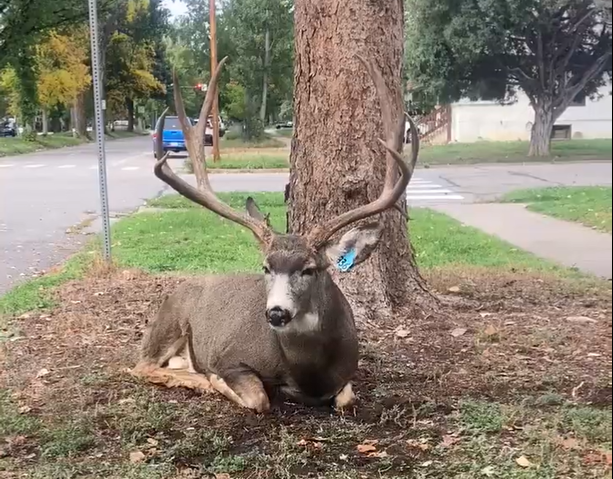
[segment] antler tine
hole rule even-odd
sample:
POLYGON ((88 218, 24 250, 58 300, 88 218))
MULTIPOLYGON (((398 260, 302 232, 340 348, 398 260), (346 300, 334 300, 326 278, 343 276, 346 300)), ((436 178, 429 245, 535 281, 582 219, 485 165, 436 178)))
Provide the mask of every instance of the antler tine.
MULTIPOLYGON (((258 240, 264 244, 268 243, 273 232, 265 221, 260 221, 234 209, 219 199, 212 190, 208 178, 204 162, 197 162, 202 170, 203 182, 200 189, 191 185, 177 175, 167 164, 168 154, 163 154, 163 145, 162 136, 164 119, 168 110, 164 110, 157 127, 156 148, 158 159, 154 168, 155 175, 184 197, 200 205, 225 218, 251 230, 258 240)), ((187 135, 192 132, 187 119, 179 90, 180 88, 175 75, 174 86, 177 113, 181 122, 188 145, 188 152, 192 158, 198 158, 198 148, 204 149, 204 145, 200 146, 196 138, 187 135)), ((204 110, 207 102, 213 95, 212 91, 216 89, 216 83, 219 76, 220 67, 219 66, 210 81, 205 101, 204 110)))
POLYGON ((371 63, 366 62, 362 57, 358 56, 359 60, 366 66, 379 97, 384 129, 389 132, 388 142, 378 139, 386 151, 386 170, 385 181, 382 193, 375 201, 344 213, 325 223, 315 228, 310 235, 310 243, 315 249, 323 246, 333 234, 348 225, 383 212, 393 207, 405 192, 414 171, 419 151, 419 139, 416 126, 411 118, 407 114, 406 117, 411 125, 412 145, 412 153, 411 162, 408 166, 398 151, 401 147, 405 124, 405 115, 394 125, 388 91, 380 71, 371 63), (400 169, 400 178, 396 181, 396 167, 400 169))

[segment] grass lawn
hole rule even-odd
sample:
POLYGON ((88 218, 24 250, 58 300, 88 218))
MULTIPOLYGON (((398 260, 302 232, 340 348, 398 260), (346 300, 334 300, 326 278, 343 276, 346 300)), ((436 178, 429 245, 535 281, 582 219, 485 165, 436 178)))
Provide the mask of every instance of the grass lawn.
POLYGON ((273 149, 254 149, 252 150, 241 150, 221 151, 221 157, 219 162, 214 162, 211 155, 207 159, 207 168, 210 170, 236 170, 240 169, 251 170, 274 169, 285 169, 289 168, 289 162, 288 153, 281 151, 277 151, 273 149))
MULTIPOLYGON (((561 161, 592 160, 612 160, 612 139, 581 140, 575 139, 573 140, 552 142, 552 155, 548 158, 531 158, 527 156, 529 146, 527 142, 491 142, 459 143, 444 145, 423 146, 420 153, 419 164, 426 165, 457 165, 466 164, 489 163, 537 162, 550 160, 561 161)), ((405 145, 405 152, 410 151, 410 145, 405 145)))
POLYGON ((269 135, 265 135, 261 140, 246 141, 235 134, 228 134, 223 138, 221 140, 220 145, 220 149, 260 149, 283 148, 285 146, 283 142, 269 135))
POLYGON ((504 196, 500 201, 527 204, 528 209, 564 220, 576 222, 603 232, 612 233, 612 187, 558 187, 516 190, 504 196))
POLYGON ((31 142, 18 138, 0 138, 0 157, 11 156, 28 153, 32 153, 38 151, 48 149, 55 149, 70 146, 76 146, 85 142, 64 134, 55 134, 45 137, 39 136, 36 141, 31 142))
MULTIPOLYGON (((417 319, 400 315, 383 324, 364 324, 360 334, 362 359, 355 387, 360 401, 356 409, 341 416, 327 409, 278 403, 269 415, 252 415, 218 395, 202 395, 179 389, 170 390, 138 382, 124 371, 135 364, 144 324, 153 317, 164 295, 184 279, 179 273, 260 270, 260 261, 252 234, 170 194, 149 203, 172 211, 139 213, 113 225, 114 256, 121 267, 114 272, 95 273, 61 286, 52 299, 62 306, 54 309, 48 292, 62 281, 82 276, 83 255, 76 258, 52 283, 31 285, 34 298, 15 292, 11 302, 0 302, 5 311, 21 313, 26 307, 47 308, 11 322, 12 340, 0 344, 0 477, 58 478, 105 477, 117 479, 256 478, 301 478, 360 479, 366 477, 433 479, 611 479, 611 288, 600 283, 576 281, 574 275, 426 208, 413 210, 410 228, 419 264, 432 289, 447 296, 437 316, 417 319), (43 302, 36 299, 41 287, 48 299, 43 302)), ((278 230, 284 227, 284 204, 280 193, 253 194, 278 230)), ((247 193, 219 195, 235 207, 243 208, 247 193)))

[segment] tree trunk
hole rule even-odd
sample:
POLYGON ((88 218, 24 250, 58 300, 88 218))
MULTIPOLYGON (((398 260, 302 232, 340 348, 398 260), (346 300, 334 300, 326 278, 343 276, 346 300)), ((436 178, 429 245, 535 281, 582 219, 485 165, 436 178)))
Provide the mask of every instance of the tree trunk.
POLYGON ((75 124, 74 126, 77 136, 81 138, 90 139, 87 130, 87 123, 85 107, 85 97, 86 93, 85 91, 78 94, 75 99, 74 108, 74 116, 75 124))
POLYGON ((267 27, 265 34, 265 45, 264 68, 262 96, 260 110, 260 121, 264 124, 266 120, 267 107, 268 95, 268 84, 269 78, 268 71, 270 63, 270 31, 267 27))
POLYGON ((49 132, 49 117, 47 108, 42 108, 42 134, 43 136, 47 136, 49 132))
POLYGON ((538 103, 532 104, 535 112, 535 117, 531 132, 530 145, 528 156, 532 157, 546 157, 550 155, 551 138, 554 123, 555 122, 553 108, 550 102, 544 101, 538 103))
MULTIPOLYGON (((383 184, 386 164, 384 151, 377 139, 391 134, 383 131, 378 98, 369 75, 354 55, 360 54, 380 68, 393 96, 390 100, 396 118, 403 116, 402 78, 403 52, 403 2, 399 0, 383 2, 357 2, 349 0, 295 0, 295 49, 296 53, 294 83, 295 132, 292 144, 289 201, 289 222, 292 233, 304 234, 318 222, 374 200, 380 195, 383 184)), ((379 218, 386 226, 382 241, 369 260, 348 274, 332 273, 351 304, 357 319, 384 319, 400 308, 410 308, 414 313, 423 312, 429 313, 436 309, 437 301, 428 291, 418 271, 408 237, 406 218, 396 210, 390 210, 379 218)))
POLYGON ((134 102, 131 98, 127 98, 126 101, 127 117, 128 115, 127 121, 128 119, 127 131, 129 132, 133 132, 134 130, 134 102))

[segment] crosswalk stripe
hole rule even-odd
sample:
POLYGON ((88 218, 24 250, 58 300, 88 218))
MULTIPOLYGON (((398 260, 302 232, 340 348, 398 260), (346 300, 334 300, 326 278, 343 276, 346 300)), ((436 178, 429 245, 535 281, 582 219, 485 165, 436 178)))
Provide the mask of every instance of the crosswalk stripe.
POLYGON ((413 190, 409 187, 407 191, 411 193, 416 195, 431 194, 448 194, 453 193, 453 191, 446 189, 439 189, 417 190, 413 190))
POLYGON ((0 168, 9 168, 15 166, 14 164, 0 164, 0 168))
POLYGON ((464 199, 464 197, 460 195, 456 194, 444 195, 415 195, 407 194, 407 200, 444 200, 442 199, 449 200, 457 200, 464 199))
POLYGON ((27 164, 29 165, 24 165, 24 168, 40 168, 46 166, 43 164, 27 164))
POLYGON ((57 169, 69 169, 74 168, 77 166, 75 165, 62 165, 57 167, 59 168, 57 169))

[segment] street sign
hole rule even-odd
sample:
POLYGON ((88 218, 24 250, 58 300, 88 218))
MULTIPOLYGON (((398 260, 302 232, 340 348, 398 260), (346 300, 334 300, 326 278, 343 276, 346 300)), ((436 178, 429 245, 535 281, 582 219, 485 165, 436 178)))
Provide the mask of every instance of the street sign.
POLYGON ((102 98, 102 86, 100 80, 100 61, 97 12, 97 0, 89 0, 89 20, 91 44, 92 71, 93 81, 95 116, 95 126, 99 165, 98 169, 99 179, 99 186, 101 206, 101 215, 103 230, 103 256, 106 261, 110 262, 111 256, 110 219, 109 214, 106 162, 105 150, 104 111, 106 107, 106 103, 102 98))

